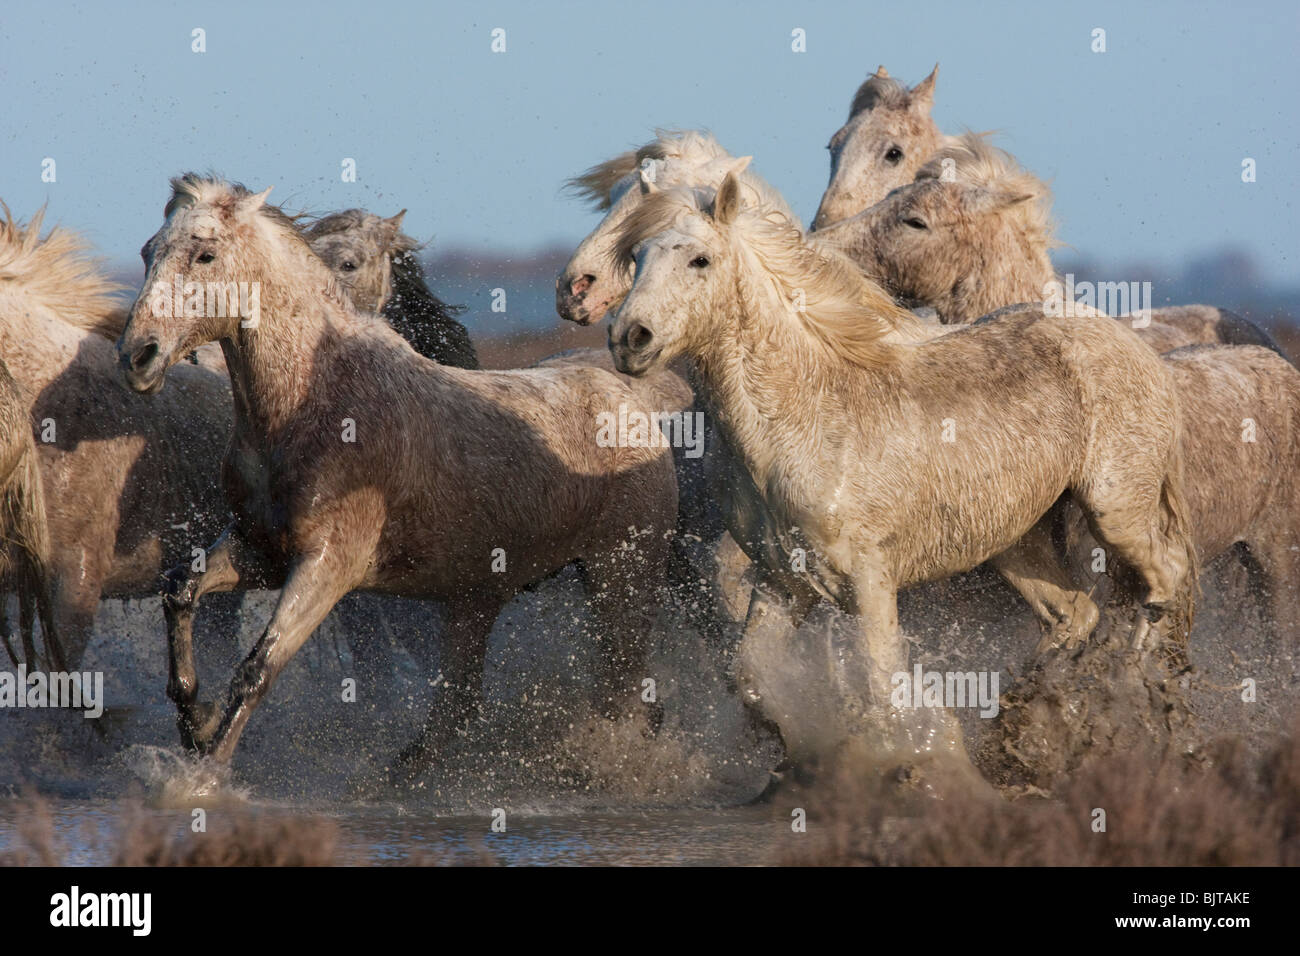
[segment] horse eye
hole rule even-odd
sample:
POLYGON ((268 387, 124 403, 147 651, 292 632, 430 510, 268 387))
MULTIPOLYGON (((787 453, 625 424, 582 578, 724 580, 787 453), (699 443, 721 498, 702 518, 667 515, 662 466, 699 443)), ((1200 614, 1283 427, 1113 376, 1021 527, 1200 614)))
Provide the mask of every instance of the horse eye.
POLYGON ((209 251, 205 251, 198 256, 196 260, 197 263, 204 264, 212 262, 215 258, 215 254, 209 251))
POLYGON ((345 271, 354 271, 358 268, 355 262, 348 260, 350 261, 345 261, 341 264, 341 268, 345 271))
POLYGON ((694 258, 689 264, 692 268, 706 268, 710 263, 708 256, 701 255, 694 258))
POLYGON ((927 225, 921 218, 912 217, 903 220, 906 225, 914 229, 923 230, 929 229, 927 225))
POLYGON ((886 152, 885 157, 886 161, 892 164, 897 164, 903 157, 903 152, 898 146, 893 146, 886 152))

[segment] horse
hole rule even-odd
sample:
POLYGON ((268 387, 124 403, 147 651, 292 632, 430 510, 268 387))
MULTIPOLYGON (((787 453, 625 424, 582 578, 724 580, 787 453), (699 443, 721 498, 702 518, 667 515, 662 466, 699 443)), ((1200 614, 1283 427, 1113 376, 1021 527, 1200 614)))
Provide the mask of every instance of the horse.
MULTIPOLYGON (((904 201, 895 196, 890 206, 872 213, 872 208, 915 179, 942 182, 954 174, 973 184, 999 182, 1004 193, 994 196, 991 190, 983 196, 1010 215, 1023 216, 1035 223, 1047 215, 1042 209, 1048 187, 1030 174, 1014 175, 984 143, 984 134, 968 133, 955 137, 941 135, 929 115, 933 100, 934 73, 910 92, 881 69, 856 92, 849 122, 832 138, 832 176, 811 229, 824 241, 837 244, 871 275, 878 267, 872 257, 873 230, 904 201), (903 156, 891 163, 896 151, 903 156)), ((979 266, 977 270, 996 285, 981 287, 952 278, 952 263, 933 261, 912 273, 907 284, 895 292, 905 302, 931 305, 944 323, 969 321, 1010 302, 1043 300, 1043 283, 1057 280, 1047 252, 1050 245, 1032 249, 1034 270, 1012 273, 979 266), (943 290, 938 286, 949 277, 954 283, 943 290)), ((1225 309, 1196 304, 1157 308, 1135 328, 1160 352, 1191 344, 1258 345, 1282 353, 1272 338, 1255 324, 1225 309)), ((1020 264, 1026 259, 1017 249, 998 250, 986 243, 984 256, 1003 253, 1020 264)), ((915 230, 923 218, 909 217, 915 230)))
POLYGON ((54 622, 71 666, 78 666, 90 636, 99 599, 156 596, 160 574, 212 538, 230 519, 216 478, 232 421, 231 398, 225 380, 207 368, 187 364, 176 371, 174 388, 166 395, 146 400, 123 388, 111 340, 119 333, 126 316, 116 297, 119 290, 87 255, 85 243, 73 232, 56 227, 42 239, 43 208, 24 226, 15 221, 6 206, 0 229, 0 312, 4 317, 4 334, 0 336, 0 358, 28 396, 37 434, 36 455, 45 495, 54 622))
POLYGON ((464 312, 464 307, 448 305, 430 291, 417 255, 421 245, 400 230, 406 209, 387 219, 361 209, 351 209, 322 216, 305 228, 304 234, 313 250, 331 268, 341 289, 349 296, 358 311, 380 314, 421 354, 441 364, 470 369, 480 367, 466 327, 455 317, 464 312))
POLYGON ((928 76, 911 90, 889 75, 883 65, 858 88, 852 99, 846 123, 833 135, 827 147, 830 153, 830 179, 810 228, 813 232, 863 211, 900 185, 910 182, 918 169, 950 140, 939 129, 931 117, 938 64, 928 76))
MULTIPOLYGON (((440 360, 436 351, 421 349, 419 342, 443 338, 436 305, 411 310, 409 298, 394 298, 394 278, 398 272, 383 265, 418 247, 414 240, 400 232, 401 214, 386 220, 362 209, 324 216, 318 223, 328 224, 323 233, 329 244, 324 246, 315 226, 304 231, 314 249, 330 267, 342 290, 358 309, 378 312, 429 359, 440 360)), ((678 489, 679 515, 673 545, 671 569, 678 583, 712 582, 714 570, 707 565, 714 554, 700 555, 700 544, 716 540, 723 530, 706 469, 708 456, 712 450, 705 434, 693 436, 706 447, 672 446, 678 489)), ((673 417, 695 413, 694 395, 685 368, 666 368, 638 379, 618 373, 608 348, 575 348, 538 360, 533 367, 597 367, 617 376, 636 394, 643 405, 673 417)), ((440 304, 440 300, 421 282, 422 293, 416 301, 440 304)), ((709 607, 713 602, 690 601, 688 607, 709 607)))
POLYGON ((638 695, 635 684, 677 506, 671 458, 662 447, 600 440, 597 417, 620 404, 636 409, 635 395, 613 376, 591 368, 479 371, 439 365, 421 356, 393 329, 355 311, 290 217, 241 185, 190 173, 173 180, 163 224, 142 250, 147 277, 116 347, 127 383, 138 392, 158 392, 170 370, 200 342, 220 341, 235 397, 235 432, 221 472, 234 520, 207 552, 205 571, 186 566, 170 574, 164 598, 171 661, 168 694, 179 710, 184 745, 217 762, 228 762, 251 715, 284 667, 342 596, 355 589, 437 600, 449 607, 442 694, 416 738, 397 758, 398 770, 410 774, 424 768, 479 709, 486 639, 499 610, 513 594, 578 561, 596 614, 606 670, 592 687, 595 702, 607 716, 620 716, 638 695), (233 676, 221 706, 198 702, 191 629, 198 601, 206 593, 259 585, 281 589, 271 621, 233 676), (204 283, 256 283, 261 301, 251 316, 187 315, 153 307, 150 291, 182 273, 204 283))
MULTIPOLYGON (((748 158, 737 160, 710 134, 700 131, 660 131, 655 139, 632 152, 626 152, 593 167, 568 182, 570 187, 606 215, 578 247, 557 280, 557 312, 561 317, 585 325, 600 321, 626 294, 631 280, 625 271, 611 267, 610 257, 620 226, 653 189, 671 186, 716 186, 728 171, 737 170, 747 199, 797 223, 796 218, 779 192, 748 166, 748 158)), ((690 411, 701 411, 710 430, 705 468, 679 469, 685 537, 702 538, 713 568, 703 576, 711 582, 723 614, 738 624, 746 606, 748 559, 724 531, 716 503, 728 498, 733 486, 747 482, 749 476, 730 459, 720 442, 712 440, 712 415, 705 403, 697 401, 690 411)), ((900 322, 888 335, 901 341, 920 341, 937 333, 918 322, 900 322)))
MULTIPOLYGON (((596 323, 627 294, 627 274, 609 267, 609 255, 622 223, 654 185, 665 187, 680 185, 716 187, 736 160, 707 131, 656 131, 656 138, 633 151, 625 152, 594 166, 568 182, 569 188, 605 214, 600 223, 579 245, 556 280, 556 309, 560 317, 584 325, 596 323)), ((748 195, 758 202, 780 210, 787 218, 795 218, 778 192, 747 167, 740 177, 748 195)))
MULTIPOLYGON (((1182 486, 1178 395, 1165 364, 1125 326, 1039 312, 1010 314, 915 345, 889 340, 888 327, 911 318, 844 256, 806 241, 797 226, 769 209, 743 202, 739 178, 729 172, 717 191, 681 188, 653 191, 623 223, 614 249, 618 260, 634 270, 630 289, 611 325, 610 347, 620 371, 640 375, 683 354, 692 359, 716 410, 724 439, 750 476, 749 497, 727 510, 730 531, 756 565, 758 575, 736 661, 736 680, 747 702, 781 730, 803 705, 800 697, 767 700, 768 674, 800 657, 784 643, 818 599, 829 599, 859 619, 860 630, 842 665, 848 687, 868 690, 877 707, 890 698, 893 675, 904 672, 907 655, 896 617, 898 589, 965 571, 1014 546, 1067 490, 1079 501, 1103 541, 1140 577, 1145 591, 1135 639, 1166 633, 1185 640, 1192 600, 1189 578, 1194 559, 1182 486)), ((896 709, 887 716, 887 737, 917 749, 934 743, 910 739, 896 709)), ((943 713, 945 744, 964 757, 957 725, 943 713)), ((786 737, 787 750, 818 752, 818 742, 786 737)), ((869 704, 847 709, 871 714, 869 704)))
MULTIPOLYGON (((66 657, 54 619, 50 577, 50 541, 45 506, 45 498, 30 421, 30 400, 0 360, 0 542, 0 579, 13 586, 19 595, 21 640, 24 654, 22 662, 35 671, 43 663, 35 648, 34 627, 36 617, 40 619, 47 670, 67 670, 66 657)), ((0 637, 12 663, 18 667, 20 659, 10 643, 8 622, 5 615, 0 614, 0 637)))
MULTIPOLYGON (((1297 476, 1300 472, 1300 376, 1266 332, 1235 316, 1238 345, 1185 345, 1180 334, 1188 325, 1173 326, 1157 318, 1135 331, 1151 346, 1162 353, 1177 385, 1184 414, 1183 450, 1191 525, 1199 558, 1205 563, 1241 544, 1256 571, 1275 634, 1290 636, 1300 627, 1300 600, 1291 590, 1300 577, 1300 515, 1297 476)), ((1048 186, 980 137, 968 137, 925 166, 915 182, 901 188, 860 216, 852 258, 865 264, 890 292, 908 302, 934 306, 946 323, 968 322, 997 308, 1041 299, 1056 277, 1047 252, 1055 243, 1048 186), (948 181, 940 177, 944 167, 953 173, 948 181)), ((1044 595, 1045 583, 1031 574, 1013 583, 1037 609, 1063 626, 1047 643, 1078 644, 1098 618, 1092 603, 1064 610, 1044 595)), ((1078 511, 1071 518, 1080 553, 1092 551, 1078 511)), ((840 225, 818 235, 841 232, 840 225)))

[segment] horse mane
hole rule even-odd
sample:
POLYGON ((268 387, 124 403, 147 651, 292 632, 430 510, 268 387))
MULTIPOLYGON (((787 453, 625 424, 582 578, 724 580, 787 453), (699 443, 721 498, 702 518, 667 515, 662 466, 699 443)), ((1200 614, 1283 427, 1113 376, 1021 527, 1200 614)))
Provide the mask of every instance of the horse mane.
POLYGON ((467 311, 465 306, 447 304, 430 289, 416 253, 421 246, 405 234, 398 234, 390 252, 391 274, 391 292, 382 309, 383 314, 393 327, 408 340, 417 351, 442 363, 465 368, 479 368, 478 359, 467 330, 457 317, 467 311))
MULTIPOLYGON (((164 210, 164 218, 169 218, 175 211, 201 202, 223 209, 233 210, 240 201, 255 194, 241 183, 227 180, 215 173, 200 174, 189 172, 170 180, 173 192, 164 210)), ((304 245, 310 248, 298 224, 305 214, 288 214, 278 206, 265 203, 258 209, 261 215, 277 225, 304 245)))
POLYGON ((905 109, 910 101, 908 88, 899 81, 887 75, 882 65, 877 72, 864 81, 856 91, 850 104, 849 120, 861 113, 879 107, 887 109, 905 109))
POLYGON ((793 317, 812 336, 840 358, 863 367, 877 367, 889 360, 894 351, 883 338, 913 321, 913 316, 895 303, 885 290, 865 275, 852 260, 837 251, 809 242, 800 228, 778 208, 767 204, 744 204, 733 222, 722 228, 712 219, 716 190, 708 188, 676 188, 652 193, 627 217, 616 240, 613 256, 618 268, 629 268, 636 245, 673 227, 684 216, 705 216, 716 230, 721 228, 741 251, 741 268, 747 271, 740 284, 750 295, 766 297, 769 305, 780 302, 780 312, 793 317), (803 309, 790 307, 800 299, 803 309))
POLYGON ((1012 217, 1018 229, 1034 251, 1044 253, 1061 244, 1055 237, 1056 225, 1051 212, 1052 195, 1049 185, 1019 165, 1014 156, 988 142, 988 133, 967 132, 953 138, 918 171, 915 180, 942 180, 945 159, 952 159, 957 182, 991 192, 1006 200, 1005 213, 1012 217))
MULTIPOLYGON (((389 290, 378 311, 421 354, 440 362, 466 368, 478 368, 478 360, 467 330, 456 318, 467 310, 465 306, 448 304, 431 290, 418 256, 424 245, 404 232, 396 231, 381 252, 390 259, 389 290)), ((374 214, 358 207, 317 217, 301 232, 309 242, 328 235, 362 231, 377 219, 374 214)))
POLYGON ((640 167, 645 160, 688 159, 701 162, 729 156, 727 152, 708 131, 655 129, 656 138, 633 151, 628 151, 591 167, 583 173, 567 181, 566 186, 599 211, 607 211, 611 205, 611 193, 617 184, 640 167))
POLYGON ((25 226, 16 221, 7 205, 0 201, 4 216, 0 226, 0 282, 13 283, 26 293, 40 300, 63 321, 72 326, 115 340, 126 325, 127 312, 119 298, 125 287, 108 279, 102 272, 102 261, 88 254, 88 246, 79 235, 55 225, 42 241, 40 233, 46 210, 44 205, 25 226))
MULTIPOLYGON (((343 294, 333 273, 313 250, 300 225, 306 214, 288 214, 278 206, 263 201, 252 213, 267 224, 287 244, 289 252, 296 252, 302 256, 301 268, 317 270, 322 293, 349 315, 357 315, 349 297, 343 294)), ((178 210, 201 203, 233 215, 241 202, 255 194, 241 183, 226 180, 215 173, 199 174, 191 172, 171 179, 172 195, 163 211, 167 220, 178 210)), ((288 268, 288 263, 280 263, 280 267, 288 268)), ((283 250, 276 250, 279 255, 284 256, 283 250)))
POLYGON ((298 219, 311 219, 310 223, 300 228, 308 241, 325 236, 349 232, 363 227, 372 214, 361 208, 352 208, 318 216, 305 214, 298 219))

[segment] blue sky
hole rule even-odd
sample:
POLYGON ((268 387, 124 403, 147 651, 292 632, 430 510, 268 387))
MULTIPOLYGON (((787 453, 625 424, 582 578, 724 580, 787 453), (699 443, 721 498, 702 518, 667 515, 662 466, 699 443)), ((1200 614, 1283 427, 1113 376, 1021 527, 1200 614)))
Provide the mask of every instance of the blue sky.
POLYGON ((998 142, 1053 184, 1062 238, 1084 255, 1171 262, 1228 244, 1248 249, 1271 281, 1294 285, 1300 277, 1296 199, 1300 182, 1300 5, 1290 2, 1020 4, 819 2, 493 3, 325 3, 22 3, 0 12, 0 196, 24 219, 48 199, 52 218, 86 232, 103 254, 128 262, 160 222, 168 176, 189 169, 214 169, 258 189, 274 184, 273 201, 313 211, 360 205, 388 215, 407 206, 407 230, 442 247, 524 251, 552 241, 576 243, 597 218, 559 189, 566 177, 647 137, 653 126, 709 127, 733 153, 755 155, 755 166, 809 220, 827 180, 826 140, 843 121, 852 90, 880 63, 911 84, 941 63, 935 116, 944 130, 1000 129, 998 142), (1092 28, 1107 30, 1107 53, 1090 52, 1092 28), (1242 158, 1257 160, 1258 182, 1241 183, 1242 158), (358 182, 340 181, 342 158, 357 160, 358 182), (206 30, 207 53, 191 53, 191 29, 206 30), (491 29, 505 28, 507 52, 491 53, 491 29), (806 30, 807 53, 791 52, 791 29, 806 30), (57 183, 41 182, 43 158, 57 160, 57 183))

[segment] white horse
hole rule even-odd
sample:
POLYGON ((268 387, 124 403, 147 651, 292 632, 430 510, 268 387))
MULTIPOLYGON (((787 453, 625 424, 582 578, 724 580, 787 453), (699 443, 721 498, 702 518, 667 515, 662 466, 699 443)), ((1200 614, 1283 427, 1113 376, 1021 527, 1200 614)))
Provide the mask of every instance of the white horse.
MULTIPOLYGON (((600 321, 625 295, 630 283, 624 271, 611 268, 610 258, 618 232, 626 219, 653 187, 694 186, 717 187, 737 162, 707 131, 657 131, 657 138, 634 151, 626 152, 597 165, 570 181, 570 187, 606 213, 601 222, 580 244, 556 281, 556 306, 560 317, 586 325, 600 321)), ((794 216, 779 193, 747 167, 739 176, 747 199, 774 208, 792 220, 794 216)))
MULTIPOLYGON (((621 261, 635 264, 634 282, 611 327, 610 346, 619 369, 637 375, 684 354, 694 360, 732 453, 748 472, 747 492, 728 508, 729 529, 759 567, 736 674, 749 702, 783 729, 798 722, 803 696, 771 697, 773 668, 801 665, 790 634, 818 598, 828 598, 862 619, 860 641, 844 653, 842 684, 875 700, 850 707, 865 716, 889 697, 895 674, 905 671, 906 649, 897 627, 898 589, 967 570, 1014 545, 1067 490, 1081 503, 1102 538, 1141 577, 1146 589, 1140 635, 1172 609, 1189 610, 1192 556, 1181 486, 1179 403, 1170 375, 1157 356, 1120 324, 1020 312, 918 345, 894 343, 886 334, 892 324, 911 319, 843 257, 806 242, 796 227, 769 208, 746 206, 737 177, 729 173, 714 198, 705 190, 674 189, 649 196, 622 226, 615 249, 621 261)), ((914 750, 933 748, 937 736, 958 753, 960 734, 952 720, 942 716, 918 738, 900 719, 890 720, 886 734, 914 750)), ((822 750, 822 741, 787 738, 792 754, 822 750)), ((1191 614, 1169 616, 1181 628, 1191 614)))
POLYGON ((937 64, 931 74, 910 90, 888 74, 883 65, 859 87, 852 100, 847 122, 833 135, 827 147, 830 153, 830 178, 812 225, 813 231, 855 215, 886 196, 893 189, 908 182, 931 156, 949 142, 930 117, 938 68, 937 64))

